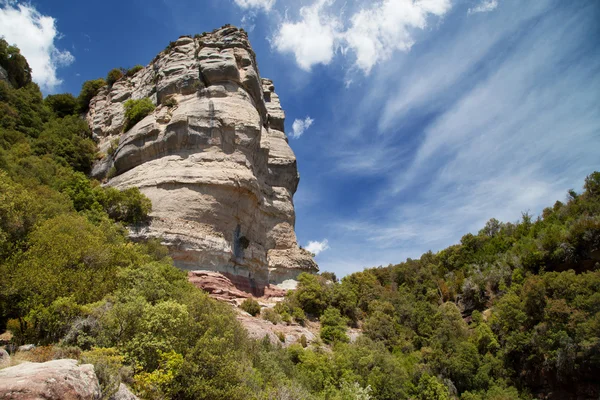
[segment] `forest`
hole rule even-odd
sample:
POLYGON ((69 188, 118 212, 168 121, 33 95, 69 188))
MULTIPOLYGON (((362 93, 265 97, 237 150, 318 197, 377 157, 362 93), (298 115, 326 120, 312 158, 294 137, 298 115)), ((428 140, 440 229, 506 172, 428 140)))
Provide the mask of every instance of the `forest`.
POLYGON ((290 291, 269 317, 280 323, 321 322, 320 340, 313 344, 300 343, 284 348, 267 340, 250 340, 230 305, 218 302, 188 283, 185 273, 174 267, 166 249, 157 242, 133 243, 127 238, 127 225, 144 224, 153 206, 137 189, 119 191, 87 178, 93 162, 100 156, 83 115, 93 95, 111 79, 84 82, 80 94, 42 95, 20 50, 0 39, 0 65, 8 72, 8 81, 0 81, 0 332, 11 331, 13 344, 36 343, 35 359, 74 358, 93 364, 106 399, 125 382, 143 399, 433 399, 493 400, 547 398, 559 399, 598 398, 600 391, 600 172, 590 172, 581 191, 572 190, 538 216, 524 213, 518 222, 501 222, 491 218, 477 234, 467 233, 456 245, 393 265, 367 269, 338 279, 333 273, 301 274, 297 290, 290 291), (346 333, 348 327, 360 328, 362 335, 351 343, 346 333))

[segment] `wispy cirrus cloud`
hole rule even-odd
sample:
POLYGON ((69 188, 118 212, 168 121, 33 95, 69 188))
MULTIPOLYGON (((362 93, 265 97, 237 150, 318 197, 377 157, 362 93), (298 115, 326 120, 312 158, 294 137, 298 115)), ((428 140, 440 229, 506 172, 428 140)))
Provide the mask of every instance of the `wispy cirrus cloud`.
POLYGON ((61 67, 68 66, 74 62, 75 58, 69 51, 59 49, 55 42, 61 38, 56 26, 56 19, 50 16, 42 15, 32 4, 19 4, 15 2, 1 1, 0 6, 0 35, 11 44, 16 44, 27 59, 32 71, 32 79, 45 90, 52 91, 62 83, 61 79, 57 77, 57 70, 61 67))
POLYGON ((498 1, 496 0, 483 0, 481 3, 474 7, 467 10, 468 14, 481 13, 489 12, 495 10, 498 6, 498 1))
MULTIPOLYGON (((354 57, 354 67, 331 61, 319 73, 341 77, 339 86, 322 80, 316 69, 310 76, 315 84, 337 94, 319 99, 320 114, 311 109, 311 115, 319 120, 319 143, 297 157, 304 167, 302 179, 310 182, 310 193, 320 200, 303 204, 300 235, 327 237, 332 249, 320 255, 320 268, 342 274, 368 266, 392 263, 458 242, 463 234, 477 231, 492 217, 505 221, 517 221, 523 212, 539 213, 545 207, 565 198, 567 188, 580 188, 586 175, 598 169, 597 150, 600 146, 600 53, 596 52, 599 35, 595 19, 600 9, 594 2, 573 4, 552 0, 525 2, 505 0, 458 3, 436 9, 415 11, 413 1, 405 9, 423 13, 423 26, 415 16, 404 23, 408 36, 397 29, 398 46, 405 43, 410 52, 398 47, 378 54, 377 49, 387 31, 368 29, 364 48, 375 52, 360 67, 358 54, 368 54, 367 50, 354 50, 342 38, 352 28, 352 17, 364 10, 381 10, 387 2, 356 2, 336 14, 323 4, 318 15, 334 17, 339 23, 334 31, 332 52, 354 57), (317 228, 306 228, 306 219, 313 217, 317 228), (347 77, 354 82, 346 88, 343 83, 347 77), (371 74, 348 74, 353 69, 371 74)), ((378 12, 365 12, 363 22, 378 18, 378 12)), ((381 14, 396 22, 391 11, 381 14)), ((280 21, 302 21, 291 17, 280 21)))

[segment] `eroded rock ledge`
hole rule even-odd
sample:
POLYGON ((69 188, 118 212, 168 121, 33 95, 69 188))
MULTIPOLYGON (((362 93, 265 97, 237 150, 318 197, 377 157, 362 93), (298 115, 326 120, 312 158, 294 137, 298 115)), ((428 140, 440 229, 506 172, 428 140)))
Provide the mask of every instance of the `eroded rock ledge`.
POLYGON ((87 119, 105 157, 94 166, 93 175, 120 189, 136 186, 153 201, 152 221, 149 225, 132 229, 132 238, 159 238, 168 247, 176 265, 186 270, 208 270, 224 273, 258 296, 269 283, 277 284, 296 277, 301 271, 314 271, 318 269, 311 255, 298 246, 294 230, 295 218, 293 199, 299 180, 295 156, 288 144, 284 128, 285 117, 272 81, 260 77, 255 57, 244 31, 229 26, 195 37, 181 37, 143 69, 131 77, 126 77, 103 89, 91 102, 87 119), (156 106, 155 111, 124 133, 125 122, 124 102, 129 99, 140 99, 148 96, 156 106))

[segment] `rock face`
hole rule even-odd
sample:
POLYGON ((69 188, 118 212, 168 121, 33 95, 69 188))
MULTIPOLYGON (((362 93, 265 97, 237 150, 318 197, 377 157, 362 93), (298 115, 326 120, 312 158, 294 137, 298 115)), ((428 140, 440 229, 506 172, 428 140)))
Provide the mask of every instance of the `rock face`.
POLYGON ((133 239, 159 238, 167 246, 176 265, 183 269, 218 271, 242 284, 245 290, 259 296, 269 283, 276 284, 295 278, 301 271, 317 271, 317 266, 309 253, 299 248, 294 231, 295 217, 293 199, 299 180, 295 156, 288 144, 284 129, 285 116, 270 80, 260 78, 254 54, 244 31, 229 26, 195 37, 181 37, 153 60, 146 68, 103 89, 91 102, 87 119, 101 150, 108 154, 94 166, 93 176, 108 179, 108 185, 121 189, 136 186, 153 201, 151 224, 131 229, 133 239), (129 99, 140 99, 148 96, 157 108, 125 133, 124 102, 129 99))
POLYGON ((93 368, 92 364, 78 365, 77 360, 64 359, 40 363, 32 363, 28 362, 0 370, 0 399, 13 399, 32 400, 36 399, 59 400, 86 400, 99 399, 101 395, 101 390, 93 368))

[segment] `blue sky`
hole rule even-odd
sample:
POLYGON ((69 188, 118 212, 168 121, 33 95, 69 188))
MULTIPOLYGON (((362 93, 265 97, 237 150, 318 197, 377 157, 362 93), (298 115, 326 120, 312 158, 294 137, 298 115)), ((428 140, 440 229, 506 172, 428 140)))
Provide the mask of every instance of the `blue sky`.
POLYGON ((302 181, 295 197, 298 241, 315 251, 321 268, 341 275, 367 267, 396 263, 430 250, 436 251, 459 241, 463 233, 476 232, 491 218, 516 222, 524 211, 538 215, 543 208, 564 199, 568 188, 580 189, 586 175, 600 167, 600 5, 597 1, 425 0, 315 0, 99 1, 35 1, 23 3, 1 1, 0 34, 21 47, 34 66, 34 77, 46 92, 78 92, 84 80, 105 76, 111 68, 146 64, 178 35, 200 33, 228 23, 245 27, 256 52, 261 76, 273 79, 287 116, 286 129, 297 158, 302 181))

